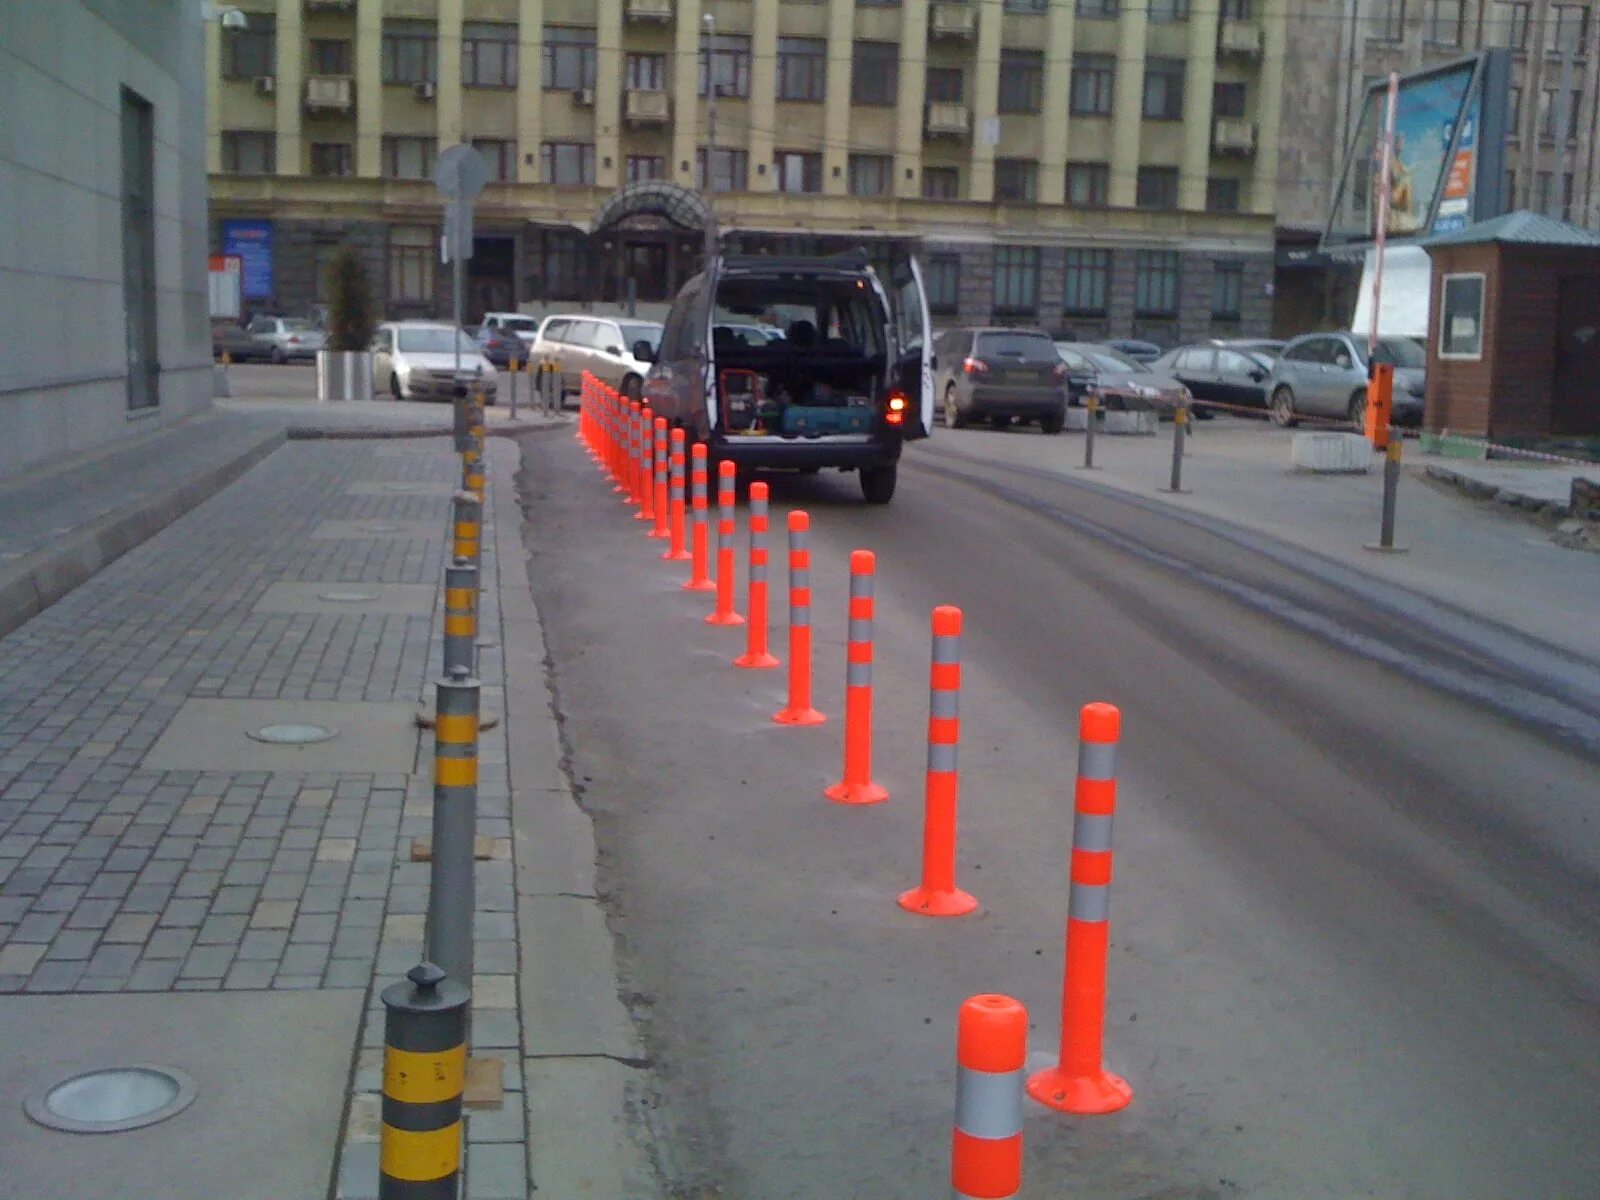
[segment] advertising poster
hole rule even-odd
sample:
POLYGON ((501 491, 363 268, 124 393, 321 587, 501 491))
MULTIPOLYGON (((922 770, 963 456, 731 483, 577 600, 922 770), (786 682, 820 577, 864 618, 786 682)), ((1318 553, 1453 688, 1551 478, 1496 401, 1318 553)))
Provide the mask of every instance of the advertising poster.
POLYGON ((242 266, 242 294, 246 300, 270 300, 274 294, 273 247, 273 226, 271 220, 249 220, 235 219, 222 221, 221 228, 224 255, 240 258, 242 266))
POLYGON ((1459 231, 1473 222, 1474 185, 1477 174, 1476 148, 1481 106, 1480 98, 1475 92, 1469 102, 1453 157, 1446 175, 1443 193, 1432 232, 1438 234, 1459 231))

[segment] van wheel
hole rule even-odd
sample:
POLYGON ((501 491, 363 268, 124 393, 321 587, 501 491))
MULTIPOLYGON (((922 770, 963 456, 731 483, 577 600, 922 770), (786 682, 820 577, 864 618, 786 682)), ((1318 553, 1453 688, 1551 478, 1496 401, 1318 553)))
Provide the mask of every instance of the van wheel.
POLYGON ((395 401, 400 401, 404 399, 401 388, 397 371, 390 375, 390 385, 389 389, 392 397, 395 401))
POLYGON ((1040 417, 1040 426, 1041 432, 1047 435, 1055 435, 1060 433, 1064 427, 1065 417, 1064 412, 1058 411, 1040 417))
POLYGON ((642 397, 642 380, 639 376, 630 374, 623 379, 621 390, 624 396, 631 401, 639 401, 642 397))
POLYGON ((946 427, 953 429, 959 429, 967 426, 967 419, 960 411, 957 403, 955 384, 948 384, 943 399, 943 411, 946 427))
POLYGON ((894 495, 897 481, 897 465, 890 465, 876 468, 862 468, 859 473, 861 489, 866 502, 873 504, 888 504, 894 495))

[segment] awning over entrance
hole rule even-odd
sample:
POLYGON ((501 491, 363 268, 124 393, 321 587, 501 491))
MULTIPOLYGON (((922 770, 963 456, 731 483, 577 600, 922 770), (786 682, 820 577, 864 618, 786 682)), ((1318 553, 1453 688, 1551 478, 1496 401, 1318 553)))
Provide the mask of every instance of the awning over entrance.
POLYGON ((642 181, 627 185, 612 194, 596 210, 592 232, 599 233, 636 216, 656 216, 683 230, 702 230, 714 219, 703 197, 696 191, 665 181, 642 181))

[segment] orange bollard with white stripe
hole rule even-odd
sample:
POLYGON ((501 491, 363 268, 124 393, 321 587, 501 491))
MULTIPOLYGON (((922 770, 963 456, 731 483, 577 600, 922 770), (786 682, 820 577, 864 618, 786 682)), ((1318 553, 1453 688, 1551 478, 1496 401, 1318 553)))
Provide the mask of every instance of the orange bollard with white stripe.
POLYGON ((628 496, 628 429, 626 407, 615 390, 602 383, 613 415, 614 439, 612 465, 612 473, 615 481, 614 492, 620 494, 626 503, 628 496))
POLYGON ((812 705, 812 653, 809 521, 808 513, 797 510, 788 514, 790 607, 789 628, 789 681, 787 705, 772 717, 775 722, 788 725, 811 726, 823 724, 827 718, 812 705))
POLYGON ((957 1023, 957 1085, 951 1156, 951 1185, 955 1200, 1009 1200, 1020 1191, 1023 1155, 1023 1083, 1028 1019, 1025 1007, 1012 997, 996 994, 980 994, 963 1001, 957 1023))
POLYGON ((1113 871, 1112 826, 1116 803, 1115 757, 1120 734, 1120 711, 1107 703, 1090 703, 1081 709, 1078 769, 1076 787, 1059 1058, 1058 1065, 1035 1073, 1027 1081, 1028 1094, 1042 1104, 1062 1112, 1086 1115, 1115 1112, 1131 1102, 1132 1090, 1125 1080, 1105 1070, 1102 1058, 1109 934, 1109 889, 1113 871))
POLYGON ((669 548, 660 556, 666 561, 687 561, 690 556, 685 547, 685 500, 684 496, 685 472, 685 432, 681 429, 672 429, 670 436, 671 449, 669 458, 670 478, 670 531, 669 548))
POLYGON ((768 649, 768 584, 767 579, 768 557, 767 541, 769 514, 768 484, 755 481, 750 488, 749 546, 748 557, 747 650, 733 662, 736 667, 751 669, 769 669, 779 667, 779 661, 768 649))
POLYGON ((718 516, 716 570, 716 605, 714 611, 705 618, 705 623, 722 626, 735 626, 745 624, 744 618, 736 611, 734 596, 736 577, 734 540, 736 529, 735 507, 736 501, 736 466, 732 461, 724 460, 718 464, 718 516))
POLYGON ((654 417, 649 405, 641 405, 639 417, 639 453, 640 503, 635 519, 652 522, 655 518, 653 468, 654 417))
POLYGON ((637 466, 639 436, 637 404, 622 398, 619 403, 623 427, 622 468, 623 502, 634 507, 639 501, 638 493, 637 466))
POLYGON ((654 526, 647 536, 653 539, 667 539, 669 535, 668 466, 669 462, 667 424, 665 417, 655 417, 653 422, 652 445, 654 526))
POLYGON ((871 780, 873 691, 872 681, 875 556, 870 550, 854 550, 851 555, 845 727, 844 765, 841 781, 825 790, 824 795, 835 802, 850 804, 875 804, 889 799, 887 790, 871 780))
POLYGON ((691 449, 691 472, 692 546, 690 579, 682 585, 685 590, 698 591, 713 591, 715 586, 709 575, 708 459, 708 449, 704 443, 696 442, 691 449))
POLYGON ((935 607, 932 617, 932 651, 922 881, 919 886, 903 893, 898 899, 899 906, 915 914, 939 917, 956 917, 970 913, 978 907, 977 899, 956 886, 959 708, 961 678, 960 647, 963 612, 954 606, 935 607))

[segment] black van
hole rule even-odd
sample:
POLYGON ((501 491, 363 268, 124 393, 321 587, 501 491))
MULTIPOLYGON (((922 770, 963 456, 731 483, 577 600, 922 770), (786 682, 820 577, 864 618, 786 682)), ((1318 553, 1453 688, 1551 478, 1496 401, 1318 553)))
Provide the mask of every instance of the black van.
MULTIPOLYGON (((670 310, 643 392, 654 413, 707 444, 713 459, 728 459, 744 467, 815 471, 824 468, 859 471, 863 494, 870 503, 888 503, 894 492, 902 441, 927 436, 933 422, 932 341, 921 275, 913 258, 891 267, 888 288, 861 251, 825 257, 720 256, 683 286, 670 310)), ((641 359, 649 348, 640 343, 633 351, 641 359)))

